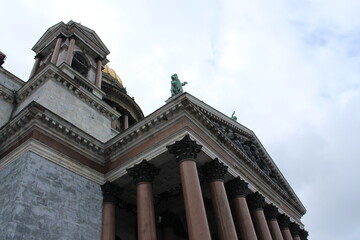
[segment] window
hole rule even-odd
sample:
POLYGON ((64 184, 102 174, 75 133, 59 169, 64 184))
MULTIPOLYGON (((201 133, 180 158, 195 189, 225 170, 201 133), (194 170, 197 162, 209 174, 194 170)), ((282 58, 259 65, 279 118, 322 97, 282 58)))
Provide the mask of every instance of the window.
POLYGON ((71 67, 77 71, 82 75, 85 77, 86 77, 89 69, 89 66, 85 58, 82 54, 78 53, 74 53, 73 59, 72 62, 71 67))

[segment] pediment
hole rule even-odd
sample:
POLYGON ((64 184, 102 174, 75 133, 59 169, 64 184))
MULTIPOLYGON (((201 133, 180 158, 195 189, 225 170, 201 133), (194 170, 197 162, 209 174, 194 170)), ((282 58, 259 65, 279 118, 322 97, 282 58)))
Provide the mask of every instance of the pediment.
POLYGON ((69 37, 74 34, 88 44, 90 44, 92 48, 99 52, 99 54, 104 57, 110 53, 108 49, 96 33, 95 31, 84 26, 79 23, 70 20, 67 24, 60 22, 49 28, 37 42, 32 49, 34 52, 38 53, 40 52, 55 40, 57 36, 61 34, 65 37, 69 37))
MULTIPOLYGON (((116 165, 125 170, 124 164, 132 164, 133 161, 139 161, 143 159, 152 159, 166 152, 166 146, 173 143, 186 134, 190 134, 191 138, 203 146, 202 150, 203 156, 206 155, 208 160, 217 157, 225 161, 234 177, 240 176, 250 181, 253 189, 259 189, 276 202, 286 202, 294 208, 299 215, 303 215, 306 210, 278 168, 254 133, 249 129, 234 121, 225 115, 189 94, 185 93, 176 97, 169 99, 165 105, 139 122, 128 130, 118 135, 108 143, 107 153, 115 174, 116 165), (138 155, 134 153, 138 151, 138 155)), ((198 164, 201 165, 205 158, 201 158, 198 164)), ((114 174, 111 178, 116 179, 114 174)))

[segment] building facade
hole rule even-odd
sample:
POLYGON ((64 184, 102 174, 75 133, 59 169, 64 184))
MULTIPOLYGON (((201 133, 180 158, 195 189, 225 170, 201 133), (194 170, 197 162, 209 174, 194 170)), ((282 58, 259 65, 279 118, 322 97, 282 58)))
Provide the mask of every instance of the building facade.
MULTIPOLYGON (((307 233, 301 221, 306 209, 262 145, 254 132, 201 101, 188 93, 178 93, 167 100, 165 105, 145 117, 137 103, 128 94, 119 76, 107 64, 109 51, 94 31, 78 23, 71 21, 66 24, 61 22, 49 28, 34 46, 35 60, 29 79, 25 82, 0 66, 0 239, 19 240, 51 239, 122 240, 144 239, 177 240, 235 239, 252 240, 307 240, 307 233)), ((5 55, 0 53, 0 65, 4 64, 5 55)))

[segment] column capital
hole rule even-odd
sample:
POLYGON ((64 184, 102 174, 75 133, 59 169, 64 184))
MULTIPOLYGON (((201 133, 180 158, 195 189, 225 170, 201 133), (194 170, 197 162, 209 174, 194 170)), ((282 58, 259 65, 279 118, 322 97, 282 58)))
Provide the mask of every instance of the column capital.
POLYGON ((95 59, 95 61, 103 61, 105 59, 99 55, 99 57, 98 55, 95 59))
POLYGON ((230 197, 232 198, 240 196, 245 196, 248 188, 248 183, 247 183, 243 180, 240 179, 240 177, 236 177, 235 179, 229 181, 225 184, 226 186, 226 188, 230 197))
POLYGON ((282 214, 277 217, 280 229, 282 229, 289 228, 290 220, 290 219, 287 215, 283 214, 282 214))
POLYGON ((258 191, 247 196, 247 201, 250 209, 253 210, 262 209, 265 204, 265 197, 260 194, 258 191))
POLYGON ((279 212, 277 207, 276 207, 272 204, 270 204, 264 207, 264 212, 267 219, 268 220, 272 220, 277 219, 278 215, 279 217, 279 212))
POLYGON ((101 189, 103 194, 103 202, 111 202, 116 203, 118 200, 119 196, 121 193, 121 189, 116 185, 108 181, 105 184, 101 185, 101 189))
POLYGON ((293 236, 299 236, 300 232, 300 227, 297 223, 293 222, 289 224, 289 228, 292 235, 293 236))
POLYGON ((126 170, 130 176, 134 179, 136 185, 137 184, 141 182, 147 182, 152 183, 155 176, 157 176, 159 173, 160 169, 155 167, 154 165, 149 163, 148 161, 144 159, 141 163, 134 165, 135 166, 127 169, 126 170))
POLYGON ((79 37, 75 34, 71 34, 69 37, 69 39, 72 39, 77 40, 78 38, 79 37))
POLYGON ((309 235, 307 231, 303 229, 301 229, 300 232, 300 239, 303 240, 307 240, 308 235, 309 235))
POLYGON ((43 57, 44 56, 40 53, 37 53, 34 58, 35 59, 42 59, 43 57))
POLYGON ((210 162, 206 163, 203 167, 203 172, 205 176, 205 179, 209 182, 217 180, 223 180, 225 175, 227 172, 228 167, 226 166, 216 158, 210 162))
POLYGON ((63 33, 59 33, 57 36, 58 40, 60 37, 62 40, 66 39, 66 37, 63 33))
POLYGON ((176 158, 176 161, 179 162, 182 160, 187 159, 196 159, 197 155, 201 150, 202 146, 197 144, 196 141, 191 140, 188 134, 181 140, 175 142, 174 144, 166 146, 167 150, 168 148, 169 153, 174 154, 176 158))

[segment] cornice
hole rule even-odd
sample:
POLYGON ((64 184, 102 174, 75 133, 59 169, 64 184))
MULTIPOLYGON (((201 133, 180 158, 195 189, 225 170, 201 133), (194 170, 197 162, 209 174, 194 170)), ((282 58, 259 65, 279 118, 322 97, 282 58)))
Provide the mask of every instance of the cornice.
POLYGON ((2 85, 0 85, 0 99, 2 99, 6 102, 12 104, 14 101, 14 96, 13 92, 2 85))
POLYGON ((5 74, 18 84, 18 85, 22 86, 26 84, 26 82, 25 82, 21 79, 15 75, 4 68, 2 67, 0 67, 0 71, 4 73, 2 74, 5 74))
POLYGON ((17 150, 12 152, 4 157, 0 159, 0 170, 2 169, 14 161, 15 161, 26 152, 30 151, 54 163, 80 175, 86 178, 99 184, 104 184, 104 174, 98 172, 89 167, 86 166, 69 158, 60 152, 56 151, 37 141, 32 140, 28 140, 18 146, 17 150))
POLYGON ((107 142, 106 145, 106 150, 105 155, 108 156, 111 154, 112 158, 116 158, 116 157, 125 147, 130 145, 134 140, 138 139, 152 129, 156 128, 158 126, 167 121, 178 112, 183 109, 187 107, 188 102, 186 101, 182 101, 167 105, 154 113, 145 118, 141 121, 137 123, 107 142))
POLYGON ((139 121, 144 118, 144 117, 143 113, 141 109, 135 101, 135 100, 128 95, 124 92, 114 86, 111 85, 103 81, 102 83, 102 87, 107 94, 108 95, 104 96, 110 100, 114 101, 129 111, 129 106, 133 112, 135 116, 137 121, 139 121), (117 99, 121 99, 122 102, 117 101, 117 99), (122 105, 126 104, 125 105, 125 106, 122 105), (114 95, 115 97, 112 96, 114 95))
POLYGON ((285 199, 294 205, 300 213, 305 214, 305 211, 302 205, 294 194, 292 190, 288 185, 285 179, 274 163, 269 156, 255 135, 251 130, 245 131, 214 114, 199 106, 192 103, 194 106, 193 108, 189 108, 192 113, 208 127, 208 129, 212 131, 223 144, 231 150, 251 168, 255 172, 269 185, 285 199), (224 124, 229 127, 234 131, 238 131, 237 133, 247 137, 255 142, 257 146, 261 148, 266 154, 266 163, 271 166, 271 169, 276 171, 280 177, 281 185, 284 189, 280 188, 270 177, 261 170, 259 166, 252 161, 247 155, 222 132, 218 128, 211 120, 215 120, 216 122, 224 124))
POLYGON ((17 94, 17 98, 18 104, 25 100, 28 96, 40 87, 45 82, 51 79, 53 79, 60 83, 62 86, 66 88, 71 92, 77 97, 94 109, 100 113, 113 120, 117 119, 121 115, 92 93, 94 88, 90 82, 86 82, 82 81, 84 86, 82 86, 63 72, 59 71, 53 64, 49 64, 38 74, 33 78, 27 82, 25 86, 20 89, 17 94))
POLYGON ((54 135, 59 139, 61 138, 63 141, 87 155, 90 155, 93 159, 98 161, 98 163, 103 164, 104 147, 102 143, 55 114, 46 109, 36 102, 32 102, 7 124, 0 129, 0 149, 4 149, 11 145, 13 142, 18 140, 30 126, 37 126, 44 131, 54 135))

